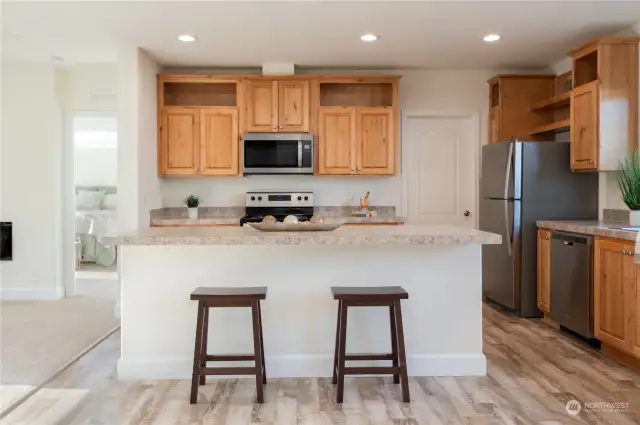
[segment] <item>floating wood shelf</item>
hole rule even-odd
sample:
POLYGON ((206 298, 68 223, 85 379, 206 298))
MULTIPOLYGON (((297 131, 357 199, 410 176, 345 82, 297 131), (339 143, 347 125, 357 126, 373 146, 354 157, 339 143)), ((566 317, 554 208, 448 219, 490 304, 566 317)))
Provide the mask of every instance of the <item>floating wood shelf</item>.
POLYGON ((543 100, 535 103, 530 107, 532 111, 548 109, 555 109, 564 107, 569 106, 571 92, 566 92, 559 95, 554 96, 548 99, 543 100))
POLYGON ((530 134, 533 135, 541 134, 551 132, 555 133, 564 132, 570 130, 570 120, 568 119, 566 120, 559 121, 549 124, 548 124, 534 128, 530 134))

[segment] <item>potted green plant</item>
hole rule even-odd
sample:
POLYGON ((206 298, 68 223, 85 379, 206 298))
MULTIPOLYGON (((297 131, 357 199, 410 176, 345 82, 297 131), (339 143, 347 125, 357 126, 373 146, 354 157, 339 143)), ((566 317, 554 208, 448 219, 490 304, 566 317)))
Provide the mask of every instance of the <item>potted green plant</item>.
POLYGON ((637 150, 635 151, 618 164, 617 179, 623 200, 630 210, 629 219, 630 226, 640 226, 640 156, 637 150))
POLYGON ((184 199, 185 206, 186 204, 188 211, 188 219, 198 219, 198 208, 203 199, 198 196, 191 194, 184 199))

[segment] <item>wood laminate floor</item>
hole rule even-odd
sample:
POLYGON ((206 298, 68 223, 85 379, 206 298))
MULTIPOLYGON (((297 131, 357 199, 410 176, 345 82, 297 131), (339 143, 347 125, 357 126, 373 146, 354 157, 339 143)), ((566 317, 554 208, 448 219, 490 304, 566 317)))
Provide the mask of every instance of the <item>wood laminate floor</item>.
POLYGON ((254 404, 255 388, 253 379, 214 381, 200 388, 200 404, 188 405, 189 381, 153 381, 119 382, 116 378, 116 362, 119 356, 119 334, 115 334, 1 421, 1 425, 85 425, 298 424, 545 424, 640 424, 640 375, 626 367, 537 320, 525 320, 512 317, 484 306, 484 331, 485 353, 488 359, 488 375, 484 377, 435 377, 410 379, 412 404, 400 403, 400 388, 388 378, 348 378, 343 406, 334 403, 334 389, 329 379, 271 379, 267 385, 264 405, 254 404), (584 402, 612 402, 629 403, 624 412, 601 412, 585 408, 576 416, 569 415, 564 406, 572 398, 584 402))

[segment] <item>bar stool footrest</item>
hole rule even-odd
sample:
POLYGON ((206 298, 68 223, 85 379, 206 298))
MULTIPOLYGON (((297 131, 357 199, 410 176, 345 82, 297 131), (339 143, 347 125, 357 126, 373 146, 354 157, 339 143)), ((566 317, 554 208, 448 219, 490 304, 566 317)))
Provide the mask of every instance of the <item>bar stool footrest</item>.
POLYGON ((402 373, 400 367, 386 366, 388 367, 344 367, 344 375, 366 375, 370 374, 373 375, 377 374, 382 375, 386 374, 389 375, 394 375, 402 373))
POLYGON ((390 353, 386 354, 370 354, 363 353, 359 354, 345 354, 345 360, 357 361, 364 360, 394 360, 394 356, 390 353))
POLYGON ((219 355, 206 355, 206 361, 255 361, 257 356, 250 354, 221 354, 219 355))

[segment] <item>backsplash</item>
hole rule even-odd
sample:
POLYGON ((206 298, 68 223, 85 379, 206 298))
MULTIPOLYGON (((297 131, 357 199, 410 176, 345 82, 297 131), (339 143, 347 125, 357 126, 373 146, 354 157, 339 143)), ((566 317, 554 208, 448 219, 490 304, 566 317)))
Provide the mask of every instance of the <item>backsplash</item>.
POLYGON ((616 223, 620 223, 629 224, 629 210, 607 209, 603 209, 603 221, 607 222, 616 223))

